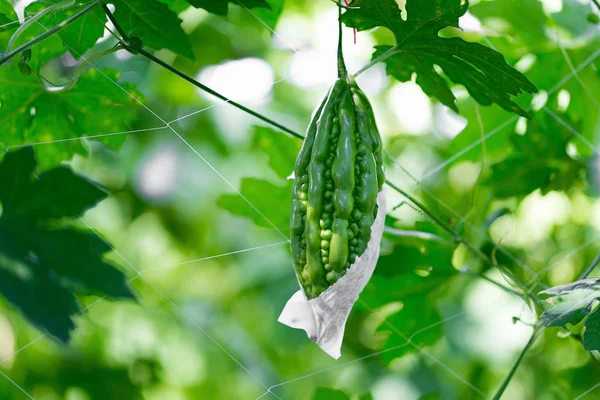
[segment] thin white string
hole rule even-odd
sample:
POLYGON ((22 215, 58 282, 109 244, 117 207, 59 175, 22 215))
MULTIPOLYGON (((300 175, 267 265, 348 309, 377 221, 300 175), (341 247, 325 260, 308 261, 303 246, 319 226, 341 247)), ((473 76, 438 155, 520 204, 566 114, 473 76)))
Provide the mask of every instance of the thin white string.
POLYGON ((7 148, 9 149, 16 149, 24 147, 52 144, 73 141, 78 141, 88 139, 94 139, 127 134, 154 131, 166 129, 168 127, 164 126, 162 127, 148 128, 142 129, 138 129, 129 131, 125 131, 110 133, 77 137, 38 142, 28 143, 17 145, 12 145, 7 148))
MULTIPOLYGON (((215 103, 211 105, 183 116, 175 119, 167 123, 165 126, 166 127, 174 123, 196 115, 213 108, 218 107, 224 104, 230 103, 233 99, 222 100, 222 99, 215 98, 215 103)), ((292 75, 290 75, 273 82, 272 86, 273 86, 279 83, 284 82, 290 79, 292 75)))
MULTIPOLYGON (((155 113, 148 109, 149 113, 150 112, 157 117, 160 119, 160 117, 158 117, 159 116, 155 114, 155 113)), ((113 81, 113 83, 114 83, 119 87, 120 87, 117 83, 113 81)), ((122 257, 120 258, 123 258, 125 262, 126 261, 127 262, 120 254, 118 255, 122 257)), ((132 268, 134 267, 132 265, 128 263, 132 268)), ((111 80, 112 81, 111 79, 107 77, 107 79, 111 80)), ((162 123, 163 122, 165 121, 161 119, 162 123)), ((144 277, 143 279, 146 281, 147 281, 144 277)), ((265 393, 270 393, 268 391, 265 393)), ((157 290, 159 289, 154 288, 157 290)), ((124 89, 122 88, 121 88, 122 90, 124 89)), ((138 100, 136 99, 135 99, 136 101, 138 100)), ((174 131, 172 128, 170 129, 173 130, 174 131)), ((176 134, 178 133, 176 132, 175 132, 176 134)), ((200 157, 202 158, 201 155, 200 157)), ((138 274, 140 273, 139 271, 138 274)), ((173 302, 172 304, 174 305, 173 302)), ((177 308, 176 305, 175 307, 177 308)), ((147 108, 146 106, 145 108, 147 108)), ((168 127, 170 128, 170 126, 168 127)), ((179 134, 178 136, 180 136, 179 134)), ((388 350, 390 350, 389 348, 388 350)), ((87 60, 86 59, 86 61, 87 61, 87 60)), ((591 62, 591 61, 590 60, 590 62, 591 62)), ((580 67, 581 67, 581 66, 580 65, 580 67)), ((106 75, 105 74, 105 76, 106 76, 106 75)), ((568 79, 567 78, 567 80, 568 80, 568 79)), ((566 81, 565 80, 565 82, 566 82, 566 81)), ((127 93, 127 92, 126 91, 126 93, 127 93)), ((142 105, 143 105, 143 104, 142 103, 142 105)), ((484 138, 484 140, 485 140, 485 139, 484 138)), ((189 144, 188 145, 189 147, 189 144)), ((191 147, 191 146, 190 145, 190 147, 191 147)), ((91 228, 91 227, 90 226, 90 228, 91 228)), ((116 250, 115 249, 115 251, 116 251, 116 250)), ((135 271, 135 268, 134 269, 135 271)), ((137 270, 136 269, 136 271, 137 271, 137 270)), ((149 282, 148 281, 148 283, 149 283, 149 282)), ((152 286, 152 285, 151 284, 151 286, 152 286)), ((162 293, 161 292, 161 294, 162 294, 162 293)), ((163 296, 164 296, 164 295, 163 294, 163 296)), ((168 299, 167 298, 167 300, 168 300, 168 299)), ((181 312, 181 311, 180 310, 180 312, 181 312)), ((185 314, 184 313, 184 315, 185 315, 185 314)), ((407 344, 408 344, 408 343, 407 342, 407 344)), ((278 386, 278 385, 277 384, 277 386, 278 386)))
MULTIPOLYGON (((552 269, 564 261, 570 258, 579 253, 592 244, 597 243, 600 238, 600 234, 599 234, 565 255, 558 260, 554 262, 537 272, 531 281, 524 284, 528 285, 533 284, 535 288, 537 281, 537 279, 539 276, 552 269)), ((533 288, 532 287, 529 291, 530 294, 533 288)))
POLYGON ((12 358, 21 352, 45 337, 46 337, 46 334, 42 334, 35 339, 7 356, 0 360, 0 365, 12 358))
POLYGON ((289 243, 289 240, 281 241, 282 242, 273 243, 235 251, 205 257, 187 261, 172 265, 154 268, 150 268, 139 271, 142 273, 160 270, 173 268, 189 264, 203 261, 222 257, 232 255, 249 252, 272 247, 278 246, 289 243))
POLYGON ((572 400, 579 400, 587 395, 599 387, 600 387, 600 383, 597 383, 589 389, 587 390, 583 393, 572 400))
MULTIPOLYGON (((456 217, 460 219, 463 217, 420 183, 423 183, 418 180, 396 160, 388 153, 384 151, 384 153, 394 164, 399 166, 402 171, 411 179, 415 182, 420 189, 427 194, 456 217)), ((509 252, 502 246, 497 246, 498 250, 508 257, 520 267, 531 275, 536 273, 524 263, 509 252)), ((471 228, 483 238, 491 240, 485 232, 467 221, 464 223, 471 228)))
POLYGON ((0 25, 0 28, 3 28, 11 25, 20 23, 20 21, 18 20, 14 20, 16 21, 12 21, 8 23, 0 25))
POLYGON ((71 47, 66 44, 64 45, 68 47, 90 65, 98 72, 138 103, 145 109, 162 122, 169 129, 190 149, 217 175, 252 208, 275 230, 284 238, 287 240, 287 236, 278 228, 251 202, 205 158, 178 132, 161 117, 129 92, 92 63, 91 63, 83 56, 74 51, 71 47))
POLYGON ((459 374, 440 360, 431 354, 415 343, 409 340, 409 338, 388 321, 386 317, 382 317, 379 313, 363 301, 362 303, 375 314, 379 316, 384 324, 392 329, 392 331, 405 340, 422 354, 429 357, 436 363, 461 382, 483 397, 488 398, 486 394, 478 388, 472 384, 459 374))
POLYGON ((600 155, 600 149, 593 144, 586 138, 569 124, 557 115, 547 107, 545 105, 544 110, 571 133, 585 143, 596 155, 600 155))
POLYGON ((211 341, 218 347, 246 372, 258 383, 264 388, 268 390, 268 387, 265 385, 226 349, 205 330, 191 318, 178 306, 171 300, 150 281, 144 276, 141 273, 137 268, 107 241, 88 223, 82 218, 78 218, 120 258, 137 273, 137 277, 139 277, 152 288, 172 306, 187 320, 207 337, 211 341))
POLYGON ((263 25, 275 36, 278 38, 293 51, 298 54, 300 52, 295 48, 284 38, 277 32, 272 28, 257 15, 249 8, 244 4, 243 4, 241 0, 238 0, 238 3, 260 22, 263 25))
MULTIPOLYGON (((166 300, 185 318, 197 328, 223 351, 258 383, 268 391, 268 388, 229 352, 199 325, 192 319, 188 316, 172 301, 146 278, 142 276, 140 271, 136 268, 117 250, 109 243, 105 240, 82 218, 79 219, 126 263, 149 285, 166 300)), ((169 128, 174 133, 191 149, 218 175, 251 206, 262 216, 287 240, 287 237, 278 229, 251 203, 223 176, 198 152, 176 131, 163 119, 157 114, 131 94, 120 85, 109 77, 83 56, 79 54, 71 47, 63 42, 71 51, 78 55, 106 78, 132 98, 169 128)), ((38 24, 48 31, 47 28, 38 22, 38 24)), ((279 398, 279 396, 273 394, 275 397, 279 398)))
POLYGON ((256 400, 258 400, 262 398, 270 393, 273 393, 269 391, 267 391, 263 393, 263 394, 256 398, 256 400))
POLYGON ((0 369, 0 375, 4 376, 5 378, 15 386, 24 394, 30 399, 35 400, 35 398, 33 397, 24 389, 7 375, 2 371, 0 369))
POLYGON ((426 180, 430 177, 438 172, 480 144, 493 136, 518 119, 517 115, 512 117, 505 121, 501 124, 489 132, 461 150, 446 160, 422 175, 418 181, 422 182, 426 180))
MULTIPOLYGON (((0 365, 5 362, 14 357, 21 352, 39 341, 48 335, 45 333, 39 336, 35 339, 20 348, 9 355, 0 360, 0 365)), ((90 309, 108 297, 104 295, 76 313, 70 316, 73 318, 77 316, 90 309)), ((127 281, 127 283, 131 283, 134 280, 138 278, 138 276, 135 276, 127 281)))
POLYGON ((560 49, 561 53, 565 59, 571 71, 573 72, 576 79, 585 91, 590 97, 593 102, 596 106, 596 107, 600 107, 600 106, 594 95, 579 75, 577 71, 576 72, 570 57, 566 51, 558 35, 556 35, 556 40, 560 49))
MULTIPOLYGON (((229 99, 226 101, 221 101, 173 120, 161 126, 157 127, 132 130, 85 136, 37 142, 27 143, 16 145, 12 145, 7 147, 1 142, 0 146, 7 150, 12 149, 16 149, 24 147, 58 143, 72 141, 79 141, 87 139, 94 139, 113 136, 124 135, 128 135, 134 133, 139 133, 162 130, 163 129, 169 129, 170 125, 185 119, 199 114, 203 112, 230 102, 233 100, 229 99)), ((286 77, 273 82, 273 85, 286 81, 290 77, 286 77)))
POLYGON ((401 344, 379 351, 336 365, 329 367, 292 379, 270 386, 269 389, 273 389, 285 385, 299 381, 317 375, 352 364, 370 358, 386 353, 391 352, 410 345, 412 341, 417 335, 426 331, 434 327, 457 318, 459 318, 466 314, 466 311, 462 311, 445 318, 430 325, 420 329, 411 335, 406 341, 406 343, 401 344))
MULTIPOLYGON (((482 138, 478 139, 474 142, 455 154, 451 157, 426 173, 420 178, 420 181, 424 181, 469 151, 480 143, 488 139, 500 131, 505 127, 519 118, 517 116, 513 116, 491 131, 482 138)), ((553 93, 561 87, 578 73, 600 55, 600 49, 599 49, 582 62, 578 67, 573 70, 564 78, 551 88, 548 92, 549 95, 553 93)))

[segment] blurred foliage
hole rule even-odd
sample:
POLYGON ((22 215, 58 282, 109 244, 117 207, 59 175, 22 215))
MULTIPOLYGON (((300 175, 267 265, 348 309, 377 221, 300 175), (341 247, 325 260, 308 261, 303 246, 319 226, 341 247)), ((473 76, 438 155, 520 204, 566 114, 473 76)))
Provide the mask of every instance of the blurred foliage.
MULTIPOLYGON (((270 128, 225 103, 219 103, 176 75, 119 48, 117 40, 104 30, 105 16, 100 8, 0 68, 0 151, 6 149, 0 169, 0 373, 0 399, 25 399, 17 385, 36 399, 162 399, 255 399, 260 398, 382 400, 477 399, 494 394, 530 336, 538 317, 515 295, 497 286, 509 286, 508 278, 470 252, 403 197, 387 188, 389 209, 379 265, 349 317, 341 360, 331 360, 300 332, 276 322, 283 305, 298 288, 288 251, 290 177, 300 141, 270 128), (139 301, 105 301, 103 296, 133 298, 139 301), (66 345, 52 338, 72 338, 66 345)), ((354 1, 345 11, 345 23, 361 30, 354 45, 351 29, 345 29, 344 49, 350 72, 358 71, 389 46, 403 51, 362 73, 356 80, 372 101, 384 139, 388 179, 415 196, 463 238, 509 270, 534 293, 547 289, 558 308, 574 306, 559 328, 547 327, 527 354, 502 399, 548 400, 598 397, 600 370, 588 348, 596 348, 596 286, 575 281, 600 251, 600 214, 598 161, 600 66, 598 11, 591 2, 575 0, 556 2, 535 0, 421 1, 354 1), (368 7, 372 4, 384 6, 382 13, 368 7)), ((160 59, 207 85, 301 133, 335 73, 337 5, 327 1, 123 0, 112 2, 117 20, 160 59)), ((16 6, 0 0, 0 48, 3 52, 25 18, 62 2, 52 0, 16 6)), ((21 30, 14 45, 22 44, 78 12, 86 2, 77 0, 73 6, 50 11, 21 30)))
POLYGON ((102 260, 102 255, 110 250, 110 246, 96 235, 71 228, 61 228, 59 221, 69 218, 76 218, 108 195, 64 165, 45 172, 32 181, 36 163, 32 148, 25 147, 17 151, 7 153, 0 165, 0 202, 3 206, 0 223, 0 293, 23 312, 30 321, 59 339, 66 342, 75 326, 71 318, 79 310, 73 293, 97 294, 123 298, 134 298, 133 294, 127 285, 124 275, 111 265, 102 260))

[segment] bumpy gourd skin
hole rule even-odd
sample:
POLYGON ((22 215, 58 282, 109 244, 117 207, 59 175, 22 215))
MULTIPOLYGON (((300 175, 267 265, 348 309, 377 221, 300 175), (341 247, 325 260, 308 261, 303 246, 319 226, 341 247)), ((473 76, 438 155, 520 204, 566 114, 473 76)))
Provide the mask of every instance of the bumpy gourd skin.
POLYGON ((377 212, 377 195, 385 181, 381 141, 370 104, 352 77, 338 79, 313 115, 295 165, 291 219, 291 242, 292 256, 297 275, 307 297, 315 298, 336 282, 366 249, 377 212))

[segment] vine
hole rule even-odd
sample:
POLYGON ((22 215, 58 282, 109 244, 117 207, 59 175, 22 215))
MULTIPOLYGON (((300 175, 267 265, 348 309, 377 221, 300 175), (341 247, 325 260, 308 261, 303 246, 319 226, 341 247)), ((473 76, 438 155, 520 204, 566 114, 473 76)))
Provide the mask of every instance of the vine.
MULTIPOLYGON (((17 36, 29 25, 24 24, 11 40, 8 47, 8 51, 0 56, 0 65, 25 52, 42 41, 57 33, 100 6, 119 34, 114 34, 121 47, 133 54, 138 54, 183 79, 197 88, 278 129, 295 138, 302 140, 304 136, 290 128, 258 112, 235 101, 207 86, 144 49, 144 45, 138 37, 129 35, 103 0, 94 0, 70 17, 38 36, 19 46, 12 48, 17 36)), ((479 248, 464 237, 416 197, 389 180, 385 183, 393 190, 408 200, 450 236, 454 242, 462 244, 485 265, 498 269, 509 281, 511 286, 506 286, 481 274, 471 274, 485 280, 522 299, 539 313, 543 312, 542 317, 549 312, 548 302, 542 300, 535 294, 508 268, 486 254, 479 248)), ((411 50, 403 47, 406 41, 413 38, 402 37, 402 32, 393 32, 398 43, 387 48, 379 48, 371 61, 356 72, 353 77, 358 76, 378 63, 387 62, 388 67, 394 67, 394 57, 402 56, 411 50)), ((364 29, 356 14, 364 1, 354 1, 350 7, 338 3, 340 19, 339 25, 340 39, 338 46, 338 75, 346 76, 346 67, 343 60, 341 39, 342 21, 349 26, 359 30, 364 29), (347 10, 343 17, 342 9, 347 10)), ((494 396, 494 400, 500 399, 523 360, 545 328, 550 325, 543 319, 535 323, 532 335, 494 396)), ((521 87, 493 96, 495 102, 505 109, 515 112, 525 117, 530 117, 527 111, 522 109, 511 101, 508 94, 517 94, 522 90, 534 92, 525 79, 520 81, 521 87)), ((450 93, 426 93, 437 98, 451 108, 456 109, 455 100, 450 93)), ((576 282, 586 280, 600 262, 599 253, 590 265, 581 273, 576 282)), ((67 1, 50 6, 45 13, 49 13, 69 7, 73 7, 73 1, 67 1)), ((572 287, 553 294, 560 296, 568 296, 581 287, 572 287)), ((585 337, 574 334, 570 337, 586 346, 585 337)), ((45 15, 41 13, 31 19, 28 24, 32 24, 45 15)), ((521 79, 517 74, 504 71, 508 75, 521 79)), ((443 65, 442 68, 452 69, 452 65, 443 65)), ((590 316, 596 310, 588 310, 590 316)), ((599 7, 597 0, 591 1, 599 7)), ((484 75, 481 79, 490 79, 484 75)), ((596 285, 597 281, 589 284, 596 285)), ((592 355, 597 364, 597 359, 592 355)))

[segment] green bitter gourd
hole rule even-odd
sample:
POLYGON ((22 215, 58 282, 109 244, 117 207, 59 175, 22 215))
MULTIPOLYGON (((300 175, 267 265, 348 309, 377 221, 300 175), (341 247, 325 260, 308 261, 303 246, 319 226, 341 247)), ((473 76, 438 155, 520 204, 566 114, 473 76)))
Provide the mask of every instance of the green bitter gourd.
POLYGON ((291 246, 293 262, 297 276, 308 299, 317 297, 345 274, 347 270, 366 249, 371 235, 371 228, 377 214, 377 196, 385 180, 383 164, 382 145, 371 105, 352 77, 347 75, 344 70, 313 115, 295 165, 291 218, 291 246))

